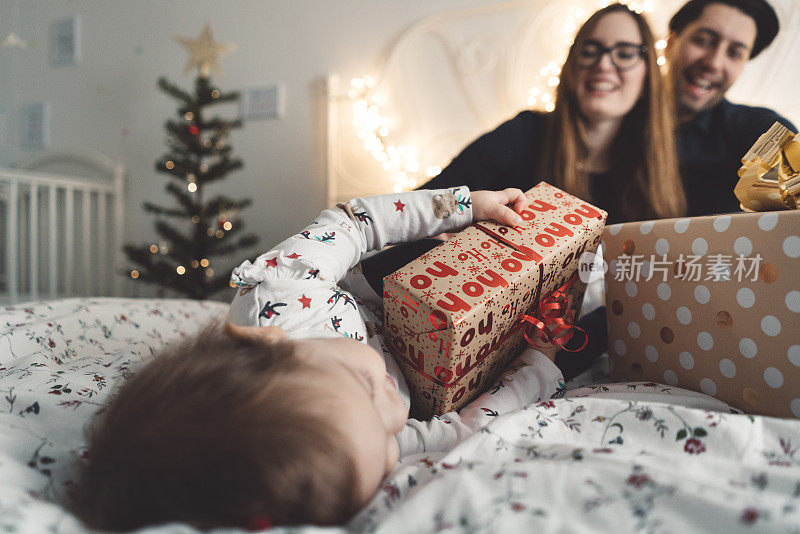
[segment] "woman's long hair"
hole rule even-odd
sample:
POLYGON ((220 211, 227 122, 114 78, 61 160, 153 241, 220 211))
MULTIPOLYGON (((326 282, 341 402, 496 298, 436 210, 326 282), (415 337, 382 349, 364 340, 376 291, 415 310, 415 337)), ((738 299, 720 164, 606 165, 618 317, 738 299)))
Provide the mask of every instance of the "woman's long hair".
POLYGON ((644 60, 647 72, 642 96, 626 116, 610 148, 609 167, 610 180, 606 186, 619 193, 613 195, 615 205, 611 206, 610 218, 623 221, 675 217, 685 214, 686 199, 678 171, 671 88, 662 75, 658 66, 653 34, 644 18, 623 4, 612 4, 594 13, 579 30, 562 69, 561 82, 557 91, 554 111, 549 116, 548 134, 542 158, 541 176, 548 178, 557 186, 581 198, 590 199, 587 172, 584 165, 587 155, 584 131, 585 124, 576 95, 578 69, 577 58, 588 36, 602 17, 610 13, 621 12, 630 15, 636 22, 647 50, 644 60))

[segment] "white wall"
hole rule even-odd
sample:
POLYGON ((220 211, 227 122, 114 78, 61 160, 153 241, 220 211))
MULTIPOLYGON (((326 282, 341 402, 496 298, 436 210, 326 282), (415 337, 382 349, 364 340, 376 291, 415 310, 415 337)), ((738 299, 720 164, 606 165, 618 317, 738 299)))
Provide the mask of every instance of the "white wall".
MULTIPOLYGON (((0 167, 33 155, 20 150, 17 112, 22 105, 47 100, 51 109, 51 149, 88 149, 100 151, 125 164, 130 176, 127 193, 126 242, 149 242, 154 239, 153 218, 139 207, 144 200, 171 202, 163 193, 166 176, 154 172, 154 163, 165 150, 163 123, 177 112, 176 102, 156 88, 156 79, 162 75, 190 90, 195 73, 182 74, 188 55, 173 39, 178 36, 196 38, 206 20, 211 23, 216 41, 237 43, 237 50, 222 58, 223 75, 215 80, 222 91, 281 81, 286 87, 286 113, 282 119, 251 121, 232 133, 230 143, 246 167, 216 186, 230 197, 252 197, 254 204, 242 214, 248 227, 262 236, 259 248, 231 259, 231 264, 270 246, 300 229, 325 207, 325 108, 324 79, 333 70, 347 79, 354 75, 378 74, 387 52, 404 30, 428 15, 453 9, 504 2, 500 0, 212 0, 0 0, 0 40, 12 31, 29 43, 26 49, 0 48, 0 167), (52 20, 75 14, 81 15, 82 63, 54 68, 49 61, 49 33, 52 20)), ((777 109, 798 122, 800 99, 779 97, 777 109)), ((731 94, 737 102, 770 104, 769 100, 751 102, 747 96, 755 90, 742 79, 731 94)), ((782 80, 798 78, 795 60, 778 70, 782 80)), ((221 115, 236 116, 238 108, 219 109, 221 115)), ((789 39, 784 45, 791 48, 796 58, 796 40, 789 39)), ((797 87, 793 82, 767 87, 772 92, 778 87, 797 87)), ((786 7, 797 0, 774 0, 786 7)), ((798 31, 784 27, 783 35, 798 31)))
MULTIPOLYGON (((239 48, 222 59, 223 75, 215 80, 223 91, 272 82, 284 82, 286 89, 286 113, 282 119, 251 121, 231 134, 230 143, 246 167, 218 185, 229 195, 251 197, 255 203, 243 213, 249 229, 262 235, 261 247, 273 245, 312 220, 325 206, 325 77, 331 69, 348 76, 377 72, 386 51, 403 30, 429 14, 453 8, 489 3, 497 0, 94 0, 0 0, 0 39, 12 31, 29 43, 25 50, 0 48, 0 129, 0 167, 32 155, 19 149, 17 109, 24 104, 45 100, 51 105, 51 147, 58 149, 91 148, 123 162, 129 170, 126 241, 145 242, 155 237, 151 217, 139 208, 143 200, 162 201, 165 176, 153 171, 154 161, 165 151, 163 122, 177 112, 176 102, 156 88, 156 79, 163 75, 190 90, 195 73, 182 74, 188 55, 174 40, 174 36, 197 37, 205 21, 211 22, 215 40, 236 43, 239 48), (77 13, 81 16, 82 63, 57 67, 50 65, 48 45, 51 21, 77 13)), ((236 107, 220 110, 220 114, 237 114, 236 107)))

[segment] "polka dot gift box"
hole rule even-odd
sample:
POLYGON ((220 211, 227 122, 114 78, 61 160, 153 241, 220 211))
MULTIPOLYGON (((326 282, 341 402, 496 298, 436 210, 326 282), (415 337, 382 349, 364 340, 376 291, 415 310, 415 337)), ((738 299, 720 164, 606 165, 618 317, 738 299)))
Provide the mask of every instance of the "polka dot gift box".
POLYGON ((579 309, 585 286, 576 275, 580 254, 597 249, 607 213, 543 182, 526 192, 532 203, 522 212, 523 224, 514 228, 491 222, 477 223, 384 279, 385 330, 392 350, 410 386, 412 397, 412 416, 424 420, 434 415, 458 409, 485 391, 518 354, 524 340, 522 314, 542 315, 531 310, 557 290, 563 288, 562 312, 579 309))
POLYGON ((705 392, 749 413, 800 418, 800 211, 748 213, 620 224, 607 227, 603 236, 608 271, 606 299, 612 378, 627 380, 649 380, 705 392))

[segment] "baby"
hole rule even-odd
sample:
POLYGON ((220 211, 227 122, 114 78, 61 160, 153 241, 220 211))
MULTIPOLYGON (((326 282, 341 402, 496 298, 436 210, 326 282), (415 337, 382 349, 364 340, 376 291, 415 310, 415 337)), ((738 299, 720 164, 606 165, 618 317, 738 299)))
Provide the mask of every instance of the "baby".
POLYGON ((552 358, 555 351, 525 351, 498 385, 461 411, 426 422, 408 420, 409 398, 406 382, 377 332, 381 322, 380 301, 357 271, 343 280, 365 253, 391 244, 459 230, 477 220, 492 219, 514 225, 522 223, 518 213, 527 206, 527 197, 518 189, 472 192, 465 187, 448 190, 413 192, 356 199, 321 214, 309 227, 251 262, 245 261, 231 276, 239 287, 225 324, 210 324, 195 337, 169 347, 123 386, 90 432, 88 457, 77 505, 78 512, 91 527, 124 530, 161 522, 181 521, 203 528, 234 526, 255 528, 280 524, 342 524, 370 500, 401 455, 449 448, 489 422, 489 417, 556 394, 564 384, 552 358), (359 304, 343 286, 348 284, 361 298, 359 304))

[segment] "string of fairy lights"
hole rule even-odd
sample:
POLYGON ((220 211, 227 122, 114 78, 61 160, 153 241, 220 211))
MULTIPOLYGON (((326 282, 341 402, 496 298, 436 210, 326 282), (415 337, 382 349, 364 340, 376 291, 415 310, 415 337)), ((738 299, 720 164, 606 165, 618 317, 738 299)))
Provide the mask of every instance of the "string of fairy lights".
MULTIPOLYGON (((376 91, 378 84, 374 77, 367 75, 351 79, 347 95, 352 105, 353 125, 364 149, 388 172, 395 193, 411 189, 441 172, 441 166, 431 165, 421 168, 418 149, 412 145, 398 145, 391 142, 392 122, 380 108, 386 105, 384 96, 376 91)), ((560 82, 560 65, 564 62, 551 59, 541 66, 538 72, 540 80, 529 89, 526 102, 528 106, 550 113, 555 109, 555 92, 560 82)), ((581 7, 572 6, 566 10, 561 37, 564 58, 572 41, 575 32, 592 13, 581 7)), ((651 13, 655 7, 654 0, 632 1, 618 0, 637 13, 651 13)), ((663 39, 656 42, 657 64, 663 68, 667 61, 663 54, 667 42, 663 39)), ((596 2, 598 10, 610 4, 609 0, 600 0, 596 2)))
MULTIPOLYGON (((212 226, 206 229, 207 236, 223 239, 226 231, 230 231, 233 227, 231 219, 235 214, 235 210, 224 210, 219 212, 217 219, 217 229, 212 226)), ((224 127, 213 139, 209 137, 203 139, 201 143, 206 149, 213 146, 217 150, 221 150, 226 146, 223 137, 227 134, 228 128, 224 127)), ((212 278, 215 272, 211 266, 210 260, 205 258, 191 260, 190 265, 193 269, 203 268, 206 277, 212 278)), ((187 111, 183 117, 187 124, 187 130, 192 135, 199 135, 199 129, 194 123, 195 117, 193 112, 187 111)), ((149 251, 153 254, 169 254, 170 249, 168 243, 163 241, 149 245, 149 251)), ((191 193, 198 192, 197 177, 194 173, 186 172, 186 188, 191 193)), ((187 273, 187 267, 179 264, 176 268, 176 273, 181 276, 187 273)), ((175 169, 175 161, 169 160, 164 163, 165 168, 171 172, 175 169)), ((211 98, 216 99, 220 98, 220 91, 214 88, 210 94, 211 98)), ((134 268, 130 273, 131 278, 135 279, 139 278, 140 272, 134 268)), ((205 162, 199 166, 200 173, 206 173, 209 167, 205 162)), ((191 219, 193 224, 199 224, 201 219, 199 215, 193 215, 191 219)), ((171 137, 167 137, 166 142, 171 145, 175 140, 171 137)))

